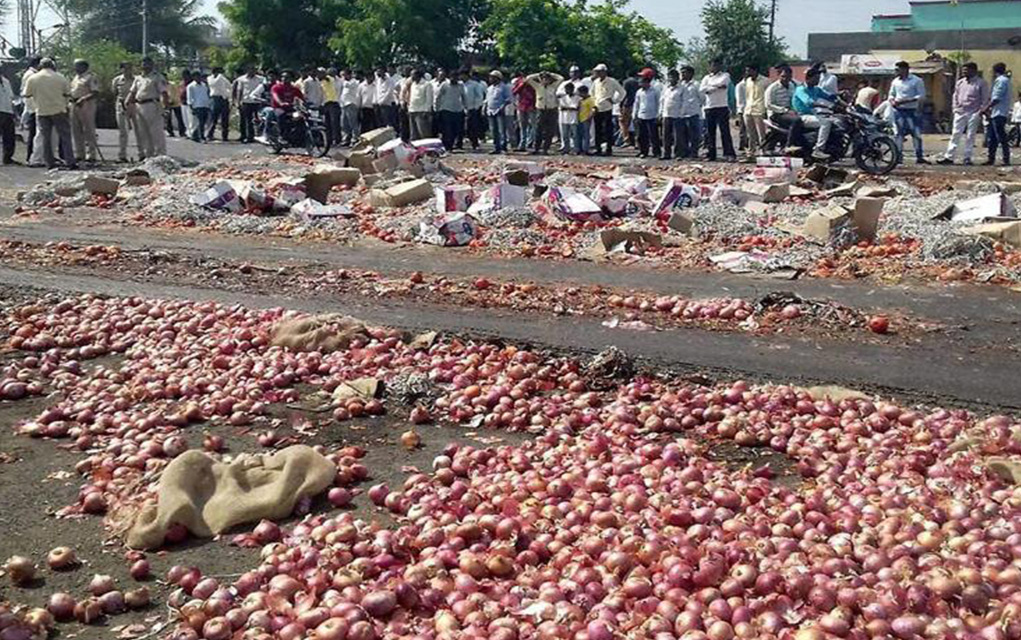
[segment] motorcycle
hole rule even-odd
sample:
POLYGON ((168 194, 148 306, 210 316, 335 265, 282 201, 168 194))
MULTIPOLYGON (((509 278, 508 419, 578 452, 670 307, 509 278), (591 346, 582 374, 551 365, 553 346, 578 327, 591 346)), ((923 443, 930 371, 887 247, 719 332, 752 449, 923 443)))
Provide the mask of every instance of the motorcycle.
POLYGON ((282 115, 275 121, 267 122, 261 112, 256 115, 256 126, 263 132, 256 140, 271 149, 274 154, 281 154, 284 150, 292 148, 303 149, 310 157, 319 158, 326 156, 329 152, 331 147, 326 135, 325 121, 318 111, 299 104, 292 111, 282 115))
MULTIPOLYGON (((878 176, 889 174, 903 161, 894 137, 891 125, 871 114, 856 108, 852 108, 828 115, 835 121, 824 152, 831 157, 830 162, 837 162, 852 156, 858 167, 868 174, 878 176)), ((789 130, 767 119, 767 136, 763 146, 766 153, 780 154, 787 145, 789 130)), ((802 155, 808 165, 813 162, 812 153, 818 134, 818 130, 804 130, 806 141, 802 155)))

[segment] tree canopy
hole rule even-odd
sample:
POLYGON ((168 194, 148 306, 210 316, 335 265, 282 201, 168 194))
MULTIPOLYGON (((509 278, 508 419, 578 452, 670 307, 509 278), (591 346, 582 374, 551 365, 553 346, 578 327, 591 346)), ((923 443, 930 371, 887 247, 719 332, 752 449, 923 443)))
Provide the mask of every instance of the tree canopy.
MULTIPOLYGON (((139 53, 142 49, 142 0, 63 0, 59 3, 74 20, 76 41, 84 43, 107 41, 115 42, 128 51, 139 53)), ((205 41, 209 31, 215 27, 215 21, 211 18, 198 16, 201 6, 198 0, 147 0, 149 23, 148 41, 150 46, 165 52, 182 53, 199 49, 205 41)))
POLYGON ((733 77, 739 77, 748 66, 754 66, 764 72, 770 67, 781 63, 787 58, 785 42, 777 37, 771 41, 768 32, 769 10, 752 0, 711 0, 703 7, 701 15, 706 39, 694 41, 688 46, 688 56, 690 63, 703 72, 711 59, 720 58, 733 77))

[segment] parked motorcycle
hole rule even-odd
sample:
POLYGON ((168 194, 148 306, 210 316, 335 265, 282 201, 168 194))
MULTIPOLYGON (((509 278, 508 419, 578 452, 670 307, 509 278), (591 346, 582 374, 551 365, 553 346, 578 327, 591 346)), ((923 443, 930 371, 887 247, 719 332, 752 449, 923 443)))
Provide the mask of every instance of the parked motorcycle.
POLYGON ((326 135, 325 121, 318 111, 299 104, 290 112, 282 115, 274 121, 266 122, 261 113, 256 117, 256 125, 263 133, 256 139, 262 144, 272 150, 274 154, 280 154, 287 149, 303 149, 311 158, 326 157, 331 147, 326 135))
MULTIPOLYGON (((858 167, 867 174, 879 176, 889 174, 903 161, 889 124, 871 114, 854 108, 841 112, 836 112, 829 116, 835 121, 824 152, 831 157, 830 162, 837 162, 852 156, 858 167)), ((766 153, 780 154, 787 145, 789 130, 767 119, 767 135, 764 147, 766 153)), ((818 130, 804 130, 806 141, 803 147, 803 157, 808 164, 813 163, 812 152, 818 137, 818 130)))

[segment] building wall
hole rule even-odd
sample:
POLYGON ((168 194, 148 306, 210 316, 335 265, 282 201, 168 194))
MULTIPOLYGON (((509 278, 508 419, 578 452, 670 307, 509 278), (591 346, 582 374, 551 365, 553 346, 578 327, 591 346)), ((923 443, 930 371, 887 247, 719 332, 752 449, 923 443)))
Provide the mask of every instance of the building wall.
POLYGON ((915 30, 933 31, 962 29, 972 30, 1012 28, 1021 28, 1021 0, 988 0, 970 1, 966 0, 953 5, 948 2, 912 3, 911 8, 913 26, 915 30))
POLYGON ((876 33, 889 32, 900 30, 909 29, 913 27, 913 21, 911 15, 899 16, 873 16, 872 21, 872 32, 876 33))

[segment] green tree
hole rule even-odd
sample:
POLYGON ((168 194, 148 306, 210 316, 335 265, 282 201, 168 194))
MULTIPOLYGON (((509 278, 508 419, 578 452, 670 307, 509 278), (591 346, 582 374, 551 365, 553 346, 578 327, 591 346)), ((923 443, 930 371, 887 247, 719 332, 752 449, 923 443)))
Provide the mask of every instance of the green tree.
POLYGON ((748 65, 754 65, 762 70, 780 63, 786 59, 786 46, 782 39, 769 40, 768 29, 769 10, 752 0, 711 0, 703 7, 701 15, 705 34, 704 47, 696 51, 689 50, 689 57, 696 57, 695 63, 718 57, 723 60, 725 68, 737 79, 748 65))
POLYGON ((238 53, 232 54, 235 59, 260 65, 300 68, 312 64, 331 63, 336 53, 329 47, 329 41, 334 32, 338 20, 354 13, 354 0, 226 0, 218 6, 230 24, 238 53))
POLYGON ((561 71, 570 59, 580 55, 581 51, 572 17, 572 8, 556 0, 494 0, 489 16, 482 24, 481 30, 485 38, 492 43, 499 59, 511 67, 533 70, 561 71))
MULTIPOLYGON (((129 51, 140 52, 142 48, 142 10, 143 0, 64 0, 58 3, 73 18, 76 30, 75 39, 85 43, 107 41, 116 42, 129 51)), ((210 31, 216 27, 213 18, 198 15, 201 6, 199 0, 146 0, 149 26, 148 38, 150 46, 168 53, 185 54, 195 52, 203 46, 210 31)))

